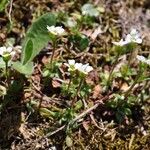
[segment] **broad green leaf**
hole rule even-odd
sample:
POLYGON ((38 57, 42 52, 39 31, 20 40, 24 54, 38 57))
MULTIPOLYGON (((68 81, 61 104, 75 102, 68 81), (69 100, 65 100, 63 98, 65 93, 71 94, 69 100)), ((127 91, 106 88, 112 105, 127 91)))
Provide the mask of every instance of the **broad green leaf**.
POLYGON ((82 6, 81 11, 82 9, 82 14, 85 15, 93 17, 97 17, 99 15, 99 11, 91 4, 86 4, 82 6))
POLYGON ((13 68, 22 74, 29 75, 31 75, 33 71, 33 62, 26 63, 25 65, 22 65, 22 63, 18 61, 19 62, 14 62, 13 64, 13 68))
POLYGON ((25 53, 24 60, 23 64, 26 64, 30 59, 32 55, 33 51, 33 43, 31 39, 27 42, 27 43, 25 47, 25 51, 24 55, 25 53))
POLYGON ((56 21, 56 19, 54 15, 49 13, 43 15, 32 24, 27 33, 23 44, 22 62, 24 65, 27 62, 29 62, 33 60, 35 56, 39 54, 39 53, 42 49, 43 48, 45 47, 50 39, 49 34, 46 27, 47 27, 48 24, 50 26, 55 25, 56 21), (31 54, 31 52, 27 52, 31 50, 31 49, 28 50, 27 48, 28 44, 26 44, 30 41, 32 41, 33 45, 32 53, 31 57, 27 60, 28 57, 26 57, 30 55, 26 53, 29 53, 31 54))

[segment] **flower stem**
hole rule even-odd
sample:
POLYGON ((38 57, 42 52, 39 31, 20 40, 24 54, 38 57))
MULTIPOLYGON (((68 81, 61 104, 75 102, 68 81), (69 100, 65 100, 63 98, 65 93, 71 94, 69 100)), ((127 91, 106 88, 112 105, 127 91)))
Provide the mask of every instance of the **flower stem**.
POLYGON ((133 83, 127 91, 125 92, 124 96, 126 99, 134 87, 137 83, 142 74, 142 71, 141 66, 138 74, 135 79, 133 83))
POLYGON ((68 83, 67 93, 69 93, 70 86, 72 81, 72 77, 70 77, 69 84, 68 83))
POLYGON ((80 81, 79 85, 77 89, 76 94, 72 102, 71 106, 73 107, 77 99, 78 95, 79 92, 83 83, 84 79, 82 78, 80 81))
POLYGON ((113 65, 110 73, 107 81, 107 90, 108 88, 109 87, 112 76, 114 70, 119 58, 119 53, 116 57, 115 61, 113 65))
POLYGON ((6 78, 7 86, 9 86, 9 80, 8 67, 8 61, 5 61, 5 72, 6 78))
POLYGON ((50 62, 51 69, 52 69, 53 63, 53 59, 56 48, 56 40, 54 40, 53 43, 53 48, 51 57, 50 62))

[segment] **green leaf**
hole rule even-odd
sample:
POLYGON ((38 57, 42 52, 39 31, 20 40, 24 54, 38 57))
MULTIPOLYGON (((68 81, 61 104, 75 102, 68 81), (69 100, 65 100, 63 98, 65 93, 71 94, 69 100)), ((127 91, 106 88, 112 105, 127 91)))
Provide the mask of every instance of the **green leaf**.
POLYGON ((7 3, 8 3, 8 0, 1 0, 0 3, 0 12, 3 12, 7 3))
POLYGON ((76 35, 71 35, 69 38, 69 39, 74 45, 75 46, 79 49, 83 51, 84 50, 88 47, 89 43, 89 39, 84 35, 80 34, 74 34, 76 35))
POLYGON ((22 74, 29 75, 31 75, 33 71, 33 62, 26 63, 25 65, 21 65, 23 64, 21 63, 18 61, 19 62, 14 62, 13 64, 13 68, 22 74))
POLYGON ((54 15, 49 13, 43 15, 32 24, 27 33, 25 39, 23 43, 23 49, 22 58, 21 62, 24 64, 33 60, 35 56, 39 54, 39 53, 47 44, 50 39, 48 31, 46 27, 48 26, 46 25, 50 26, 55 25, 56 21, 56 19, 54 15), (32 41, 33 45, 32 54, 31 54, 32 53, 27 51, 31 51, 31 46, 28 50, 29 43, 30 44, 32 43, 28 41, 32 41), (31 56, 29 59, 30 53, 31 55, 31 56))
POLYGON ((25 53, 24 60, 23 64, 26 64, 30 59, 32 55, 33 51, 33 43, 31 39, 27 42, 27 43, 25 47, 25 51, 24 55, 25 53))
POLYGON ((87 37, 83 36, 82 37, 80 41, 80 49, 83 50, 87 48, 89 44, 89 41, 87 37))
POLYGON ((132 112, 130 108, 124 108, 123 110, 124 114, 128 116, 132 115, 132 112))
POLYGON ((41 115, 45 117, 53 117, 55 114, 55 112, 53 112, 46 108, 41 108, 39 109, 40 115, 41 115))
POLYGON ((82 6, 81 11, 82 9, 82 14, 87 15, 93 17, 97 17, 99 15, 99 11, 91 4, 86 4, 82 6))
MULTIPOLYGON (((5 68, 6 66, 6 65, 2 57, 0 57, 0 68, 5 68)), ((8 64, 8 66, 11 66, 12 62, 13 61, 9 61, 8 64)))
POLYGON ((76 111, 81 109, 83 106, 83 104, 81 100, 80 100, 76 102, 75 105, 74 111, 75 109, 76 111))
POLYGON ((0 68, 5 68, 5 62, 4 62, 2 57, 0 57, 0 68))

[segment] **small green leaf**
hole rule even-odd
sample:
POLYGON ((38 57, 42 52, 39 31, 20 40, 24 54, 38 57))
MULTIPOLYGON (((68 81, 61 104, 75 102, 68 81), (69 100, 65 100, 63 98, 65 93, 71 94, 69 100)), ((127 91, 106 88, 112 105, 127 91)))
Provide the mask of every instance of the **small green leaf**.
POLYGON ((84 50, 88 47, 89 43, 89 39, 84 35, 80 34, 74 34, 76 35, 71 35, 69 38, 69 39, 74 45, 75 46, 79 49, 83 51, 84 50))
POLYGON ((40 108, 39 111, 42 116, 49 117, 51 118, 52 117, 56 114, 55 113, 46 108, 40 108))
POLYGON ((125 116, 125 114, 121 111, 117 111, 115 115, 118 122, 121 123, 123 120, 125 116))
POLYGON ((82 6, 81 11, 82 9, 82 14, 85 15, 93 17, 97 17, 99 15, 99 11, 91 4, 86 4, 82 6))
POLYGON ((123 110, 125 114, 125 115, 129 116, 133 113, 132 112, 130 108, 124 108, 123 110))
POLYGON ((83 50, 87 48, 89 44, 89 41, 87 37, 83 36, 82 37, 80 41, 80 49, 83 50))
POLYGON ((4 11, 5 7, 9 0, 1 0, 0 3, 0 12, 4 11))
POLYGON ((24 60, 23 65, 30 61, 31 55, 32 57, 33 49, 33 43, 31 39, 27 42, 27 43, 25 47, 25 54, 24 52, 25 56, 24 54, 24 60))
MULTIPOLYGON (((0 68, 5 68, 6 66, 4 65, 6 65, 2 57, 0 57, 0 68)), ((8 63, 8 66, 11 66, 12 62, 10 60, 8 63)))
POLYGON ((33 71, 33 62, 26 63, 25 65, 21 65, 23 64, 19 62, 14 62, 13 64, 13 68, 22 74, 29 75, 31 75, 33 71))
POLYGON ((81 100, 80 100, 75 103, 75 107, 74 110, 76 110, 76 111, 82 108, 83 104, 81 100))
POLYGON ((66 22, 66 26, 67 26, 71 28, 75 27, 77 24, 77 23, 74 19, 70 17, 71 18, 68 18, 66 22))

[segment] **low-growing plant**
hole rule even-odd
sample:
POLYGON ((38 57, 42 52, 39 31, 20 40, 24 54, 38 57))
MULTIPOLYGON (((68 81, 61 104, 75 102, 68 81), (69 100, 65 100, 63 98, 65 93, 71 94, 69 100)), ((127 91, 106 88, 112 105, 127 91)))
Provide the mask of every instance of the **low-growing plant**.
MULTIPOLYGON (((112 77, 115 67, 118 62, 118 60, 120 56, 120 55, 128 53, 130 53, 127 66, 126 65, 126 70, 127 74, 129 71, 130 63, 132 58, 132 54, 135 49, 137 44, 141 44, 142 42, 142 40, 139 33, 138 33, 136 29, 132 29, 130 33, 130 34, 127 35, 124 41, 122 38, 119 42, 113 42, 113 43, 115 46, 115 50, 116 54, 114 63, 110 72, 107 83, 107 87, 109 87, 111 85, 112 77)), ((126 76, 126 73, 124 73, 125 75, 123 76, 126 76)))
POLYGON ((90 90, 90 87, 86 85, 85 80, 85 79, 89 72, 93 70, 93 68, 87 64, 83 65, 82 63, 75 63, 75 60, 69 60, 67 61, 69 62, 64 64, 68 67, 68 70, 70 74, 70 80, 68 84, 68 85, 67 89, 66 86, 62 86, 63 90, 61 90, 67 93, 72 97, 74 97, 72 101, 71 106, 72 106, 72 108, 77 100, 77 98, 79 94, 80 93, 82 97, 85 97, 86 94, 87 96, 90 90))
POLYGON ((86 50, 86 49, 89 45, 89 41, 88 37, 87 37, 84 35, 80 33, 76 33, 69 36, 69 42, 72 43, 73 43, 74 48, 78 50, 78 51, 82 51, 86 50))
POLYGON ((82 16, 81 17, 80 24, 85 24, 91 26, 93 26, 94 21, 95 23, 95 18, 99 16, 100 12, 98 9, 99 8, 97 8, 92 4, 86 3, 88 4, 84 4, 81 9, 82 16))

